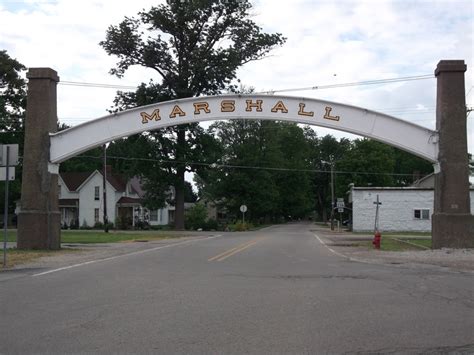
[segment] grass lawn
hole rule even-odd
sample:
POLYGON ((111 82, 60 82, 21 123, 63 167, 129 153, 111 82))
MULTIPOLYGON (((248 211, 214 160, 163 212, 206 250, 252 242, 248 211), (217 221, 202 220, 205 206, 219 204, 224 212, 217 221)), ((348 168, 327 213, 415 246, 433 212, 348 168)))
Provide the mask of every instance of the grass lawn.
MULTIPOLYGON (((145 232, 141 231, 110 231, 108 234, 102 231, 90 230, 61 230, 61 243, 107 243, 133 241, 144 241, 161 239, 176 238, 181 237, 181 235, 172 234, 165 231, 149 231, 145 232)), ((16 242, 16 230, 9 230, 7 235, 9 242, 16 242)), ((3 240, 3 234, 1 239, 3 240)))
MULTIPOLYGON (((380 250, 385 251, 399 251, 420 250, 418 251, 429 249, 431 248, 431 238, 422 238, 413 239, 407 238, 398 238, 398 234, 395 238, 386 235, 382 235, 381 248, 380 250)), ((364 243, 369 249, 373 249, 372 241, 364 243)))

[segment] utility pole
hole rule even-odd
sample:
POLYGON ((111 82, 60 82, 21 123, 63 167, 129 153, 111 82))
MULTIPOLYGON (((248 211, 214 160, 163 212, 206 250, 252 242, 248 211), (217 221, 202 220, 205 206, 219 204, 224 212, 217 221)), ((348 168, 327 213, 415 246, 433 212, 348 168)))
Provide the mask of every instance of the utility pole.
POLYGON ((331 230, 334 230, 334 217, 335 201, 334 182, 334 163, 333 156, 330 156, 331 176, 331 230))
POLYGON ((107 204, 106 184, 107 174, 107 168, 106 151, 107 147, 105 143, 103 146, 103 158, 104 156, 103 165, 103 201, 104 213, 103 217, 104 225, 104 232, 108 233, 109 232, 108 227, 107 204))

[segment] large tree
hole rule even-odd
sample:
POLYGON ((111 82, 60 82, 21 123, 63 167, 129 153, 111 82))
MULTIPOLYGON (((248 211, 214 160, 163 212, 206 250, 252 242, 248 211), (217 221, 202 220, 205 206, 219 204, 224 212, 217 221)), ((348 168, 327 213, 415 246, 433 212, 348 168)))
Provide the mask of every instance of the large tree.
POLYGON ((247 218, 256 221, 275 221, 290 217, 303 218, 313 209, 314 201, 311 191, 311 179, 308 171, 310 147, 306 139, 304 130, 295 124, 267 121, 232 121, 215 123, 211 128, 221 145, 222 153, 215 167, 204 176, 200 175, 198 181, 201 195, 218 204, 222 204, 232 215, 236 216, 240 215, 239 208, 243 203, 248 206, 247 218))
MULTIPOLYGON (((134 105, 154 103, 166 99, 177 99, 202 95, 218 94, 225 90, 232 90, 232 83, 236 76, 237 69, 247 62, 261 59, 275 47, 283 44, 285 40, 281 34, 267 34, 250 19, 251 4, 246 0, 169 0, 164 4, 153 7, 147 12, 140 12, 136 18, 128 17, 118 25, 108 27, 106 38, 101 44, 108 54, 118 56, 117 66, 110 71, 121 78, 131 66, 137 65, 152 69, 156 72, 158 79, 142 85, 137 95, 120 94, 116 104, 130 107, 134 105)), ((176 205, 175 228, 180 229, 184 228, 184 179, 185 171, 193 168, 188 162, 193 150, 192 144, 187 144, 187 135, 196 129, 194 124, 165 132, 169 154, 162 153, 166 160, 173 159, 177 162, 169 169, 176 191, 176 205)))
MULTIPOLYGON (((23 77, 23 73, 27 68, 15 59, 10 57, 6 51, 2 50, 0 53, 0 142, 3 144, 19 144, 20 154, 23 150, 24 132, 24 123, 26 103, 26 83, 23 77)), ((21 186, 21 165, 16 168, 16 179, 10 186, 10 199, 9 207, 10 213, 13 209, 15 200, 19 199, 21 186)), ((4 196, 4 183, 0 184, 0 196, 4 196)), ((0 202, 0 207, 3 212, 4 199, 2 198, 0 202)))

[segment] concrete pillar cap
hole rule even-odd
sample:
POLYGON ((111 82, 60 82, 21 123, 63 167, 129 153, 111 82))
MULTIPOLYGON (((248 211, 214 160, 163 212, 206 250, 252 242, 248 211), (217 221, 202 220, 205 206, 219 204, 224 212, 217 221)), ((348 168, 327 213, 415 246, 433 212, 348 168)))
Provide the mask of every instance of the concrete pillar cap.
POLYGON ((56 71, 50 68, 29 68, 28 73, 27 71, 26 77, 29 79, 49 79, 53 81, 58 82, 60 81, 59 77, 56 71))
POLYGON ((436 77, 437 76, 442 72, 465 72, 467 69, 467 67, 464 61, 465 60, 441 60, 438 64, 436 69, 434 73, 436 77))

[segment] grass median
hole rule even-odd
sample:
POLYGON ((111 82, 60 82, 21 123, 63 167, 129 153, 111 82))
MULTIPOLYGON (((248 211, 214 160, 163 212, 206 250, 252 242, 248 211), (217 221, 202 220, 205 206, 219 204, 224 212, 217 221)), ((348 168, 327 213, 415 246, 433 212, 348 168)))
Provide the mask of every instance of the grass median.
MULTIPOLYGON (((398 235, 390 235, 390 236, 382 234, 381 243, 381 251, 419 251, 431 249, 432 243, 431 238, 419 238, 421 237, 413 238, 409 238, 398 235)), ((363 244, 370 249, 373 249, 372 241, 368 241, 363 244)))
MULTIPOLYGON (((184 235, 170 233, 165 231, 111 231, 108 233, 96 230, 61 230, 61 240, 62 244, 83 244, 129 242, 146 242, 150 241, 182 237, 184 235)), ((83 249, 77 249, 63 248, 60 250, 19 250, 15 248, 11 248, 7 250, 7 267, 10 268, 36 260, 40 258, 61 254, 65 254, 84 251, 83 249)), ((17 230, 7 230, 7 242, 16 242, 17 238, 17 230)), ((0 262, 0 266, 3 270, 3 252, 0 262)), ((3 242, 3 234, 2 239, 3 242)))
MULTIPOLYGON (((82 244, 99 243, 131 242, 136 241, 147 241, 163 239, 177 238, 182 237, 182 235, 170 233, 166 231, 110 231, 106 233, 102 231, 94 230, 61 230, 61 243, 78 243, 82 244)), ((16 230, 9 230, 7 236, 8 242, 16 242, 17 233, 16 230)))

